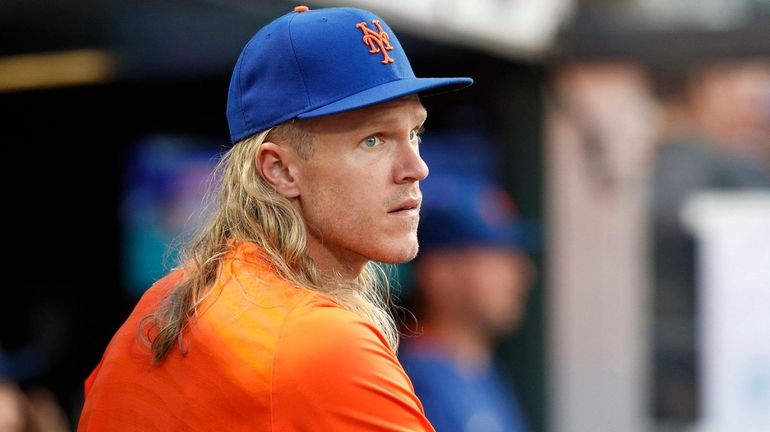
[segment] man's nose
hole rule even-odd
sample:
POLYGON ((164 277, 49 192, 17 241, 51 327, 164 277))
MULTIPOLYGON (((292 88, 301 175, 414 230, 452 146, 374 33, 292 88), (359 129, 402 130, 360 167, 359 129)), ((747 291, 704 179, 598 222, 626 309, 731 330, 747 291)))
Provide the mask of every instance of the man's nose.
POLYGON ((396 183, 403 183, 420 181, 426 178, 429 174, 429 170, 427 165, 420 155, 418 146, 410 143, 402 146, 402 149, 399 154, 399 160, 395 174, 395 179, 396 183))

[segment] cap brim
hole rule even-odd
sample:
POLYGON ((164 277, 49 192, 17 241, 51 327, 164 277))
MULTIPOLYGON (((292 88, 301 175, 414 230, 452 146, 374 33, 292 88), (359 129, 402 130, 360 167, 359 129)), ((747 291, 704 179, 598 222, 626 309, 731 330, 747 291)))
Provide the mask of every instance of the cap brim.
POLYGON ((357 109, 385 102, 408 95, 428 92, 434 94, 450 92, 470 86, 474 81, 470 78, 415 78, 398 80, 379 85, 309 111, 299 114, 297 118, 309 118, 340 113, 357 109))

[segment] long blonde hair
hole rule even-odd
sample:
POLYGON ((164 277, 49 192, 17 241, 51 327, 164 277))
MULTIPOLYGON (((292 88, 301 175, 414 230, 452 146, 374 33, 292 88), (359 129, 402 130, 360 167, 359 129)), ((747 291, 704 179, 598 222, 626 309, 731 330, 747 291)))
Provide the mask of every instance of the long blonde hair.
POLYGON ((208 218, 191 241, 180 249, 179 266, 184 269, 183 278, 170 292, 154 313, 145 317, 140 325, 139 334, 150 345, 154 363, 162 362, 176 345, 184 355, 183 335, 184 330, 215 283, 218 271, 231 241, 245 240, 258 244, 279 275, 297 286, 326 293, 342 308, 349 310, 370 321, 381 330, 395 353, 397 348, 399 333, 389 309, 392 303, 386 275, 381 266, 370 261, 356 280, 348 281, 319 271, 306 252, 307 232, 301 213, 288 199, 275 191, 262 177, 256 165, 256 157, 263 141, 287 142, 302 158, 312 157, 312 136, 300 121, 293 121, 255 135, 238 142, 222 156, 215 169, 206 199, 208 218))

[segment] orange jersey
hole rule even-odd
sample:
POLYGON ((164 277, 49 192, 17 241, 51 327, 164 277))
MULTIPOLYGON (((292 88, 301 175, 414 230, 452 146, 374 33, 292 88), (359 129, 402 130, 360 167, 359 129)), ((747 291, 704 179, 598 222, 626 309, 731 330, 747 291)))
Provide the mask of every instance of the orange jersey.
POLYGON ((260 255, 260 248, 252 243, 238 242, 224 260, 216 284, 185 332, 186 356, 176 349, 160 364, 152 365, 150 349, 137 337, 140 320, 154 311, 158 304, 181 277, 180 272, 172 273, 156 283, 142 298, 131 315, 111 341, 100 363, 86 381, 85 402, 78 431, 168 431, 189 430, 212 431, 433 431, 402 367, 379 330, 369 322, 350 312, 342 309, 322 294, 293 286, 272 272, 270 264, 260 255))

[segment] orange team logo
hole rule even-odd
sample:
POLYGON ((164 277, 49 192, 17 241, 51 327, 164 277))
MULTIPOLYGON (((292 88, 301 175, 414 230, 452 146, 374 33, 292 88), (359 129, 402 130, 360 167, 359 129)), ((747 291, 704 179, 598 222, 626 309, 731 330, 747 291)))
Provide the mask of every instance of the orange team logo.
POLYGON ((363 33, 363 42, 370 47, 369 53, 373 54, 378 53, 382 53, 383 57, 382 64, 394 63, 394 59, 388 55, 387 51, 392 50, 393 46, 389 42, 389 36, 383 29, 380 23, 380 21, 375 19, 372 22, 379 32, 376 32, 368 27, 366 22, 361 22, 356 25, 363 33))

